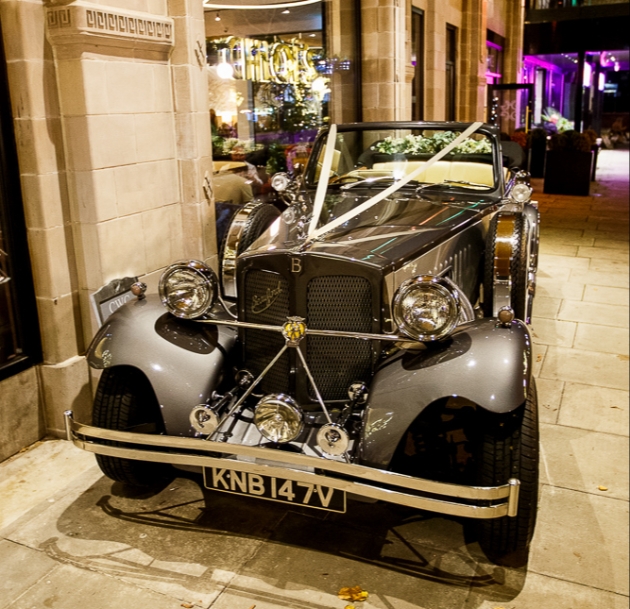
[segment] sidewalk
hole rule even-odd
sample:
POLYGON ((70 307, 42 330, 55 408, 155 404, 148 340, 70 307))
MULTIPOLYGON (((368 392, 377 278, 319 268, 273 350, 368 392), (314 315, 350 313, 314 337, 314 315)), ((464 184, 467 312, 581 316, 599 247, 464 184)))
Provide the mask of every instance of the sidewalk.
POLYGON ((343 609, 349 604, 336 598, 341 587, 359 585, 371 593, 360 609, 628 609, 628 436, 629 418, 628 343, 628 151, 601 151, 597 180, 589 198, 540 195, 542 184, 536 183, 542 216, 542 238, 538 293, 533 324, 535 359, 542 423, 541 499, 538 523, 527 569, 508 569, 488 563, 476 544, 466 539, 462 521, 381 504, 355 504, 347 515, 329 515, 202 491, 195 477, 182 477, 156 494, 131 497, 99 473, 93 457, 60 440, 43 442, 0 465, 0 609, 174 609, 191 606, 216 609, 343 609))

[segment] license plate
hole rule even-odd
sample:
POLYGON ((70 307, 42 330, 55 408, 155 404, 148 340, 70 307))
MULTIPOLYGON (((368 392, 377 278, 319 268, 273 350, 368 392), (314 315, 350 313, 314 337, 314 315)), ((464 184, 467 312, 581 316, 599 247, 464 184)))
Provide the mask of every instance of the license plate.
POLYGON ((238 495, 244 495, 294 505, 299 505, 317 509, 342 513, 346 513, 346 492, 315 483, 303 482, 222 468, 204 468, 204 482, 206 488, 238 495))

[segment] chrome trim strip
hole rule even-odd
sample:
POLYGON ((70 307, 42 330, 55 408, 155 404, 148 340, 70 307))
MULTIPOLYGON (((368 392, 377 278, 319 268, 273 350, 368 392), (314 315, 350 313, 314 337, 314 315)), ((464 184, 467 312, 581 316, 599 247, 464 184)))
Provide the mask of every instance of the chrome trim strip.
MULTIPOLYGON (((386 340, 394 342, 409 342, 409 337, 398 335, 377 334, 326 330, 311 329, 307 328, 306 335, 314 336, 335 337, 368 340, 386 340)), ((236 321, 207 319, 208 320, 194 320, 201 323, 227 326, 245 329, 263 330, 282 333, 284 326, 277 326, 236 321)))
POLYGON ((438 513, 481 519, 489 519, 517 515, 519 480, 510 480, 508 484, 496 487, 470 487, 427 480, 359 465, 294 453, 273 451, 265 448, 209 441, 192 438, 143 434, 110 430, 84 425, 74 420, 72 411, 65 411, 65 422, 69 441, 84 450, 98 454, 137 460, 203 467, 220 467, 307 482, 315 480, 330 487, 367 497, 438 513), (457 499, 480 501, 505 501, 489 506, 478 506, 413 495, 387 488, 379 488, 373 483, 457 499), (360 478, 358 482, 324 476, 307 471, 293 470, 291 466, 312 468, 319 471, 360 478), (261 459, 267 463, 278 462, 275 466, 217 457, 215 453, 261 459), (121 442, 135 447, 106 446, 96 442, 103 440, 121 442))

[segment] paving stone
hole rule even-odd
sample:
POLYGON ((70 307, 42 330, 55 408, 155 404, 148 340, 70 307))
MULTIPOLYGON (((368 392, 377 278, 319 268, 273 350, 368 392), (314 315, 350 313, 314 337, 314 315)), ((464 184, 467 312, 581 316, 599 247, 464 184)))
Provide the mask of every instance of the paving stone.
POLYGON ((125 584, 113 578, 67 565, 61 565, 50 573, 36 586, 32 587, 24 594, 10 605, 10 609, 28 609, 49 607, 56 609, 75 609, 79 607, 93 609, 110 609, 114 608, 129 609, 136 607, 151 607, 151 609, 175 609, 181 606, 181 601, 125 584))
POLYGON ((630 449, 628 437, 554 425, 541 424, 541 446, 542 450, 541 481, 553 486, 591 493, 597 493, 600 486, 606 487, 605 496, 628 501, 628 487, 629 463, 626 457, 630 449))
POLYGON ((535 316, 532 321, 531 329, 533 338, 536 343, 552 346, 572 347, 577 327, 577 323, 558 321, 555 319, 546 319, 543 317, 535 316))
POLYGON ((624 251, 628 251, 630 244, 628 240, 617 240, 602 238, 595 238, 593 245, 598 248, 605 248, 616 249, 624 251))
POLYGON ((560 308, 557 318, 564 321, 582 322, 588 324, 593 324, 623 328, 628 328, 630 324, 630 310, 628 306, 611 305, 598 303, 564 300, 560 308))
POLYGON ((0 608, 3 609, 34 585, 43 577, 59 565, 59 564, 43 553, 6 540, 0 540, 0 571, 2 575, 0 579, 0 608))
POLYGON ((586 385, 578 383, 566 383, 564 389, 558 421, 561 425, 628 436, 630 423, 629 410, 630 396, 628 391, 617 390, 603 387, 586 385))
POLYGON ((630 281, 627 274, 620 273, 616 273, 609 268, 604 271, 590 270, 586 271, 573 269, 570 273, 570 277, 569 281, 581 284, 599 286, 604 286, 628 289, 630 281))
POLYGON ((551 577, 628 596, 628 503, 608 497, 543 485, 534 542, 529 559, 529 570, 551 577))
POLYGON ((589 268, 589 259, 549 254, 540 254, 540 266, 546 268, 554 267, 559 268, 579 269, 586 270, 589 268))
POLYGON ((552 277, 542 277, 540 271, 537 276, 537 292, 536 301, 539 296, 550 298, 578 300, 582 300, 585 288, 584 285, 576 282, 558 281, 552 277))
POLYGON ((559 381, 537 378, 536 383, 538 396, 539 412, 539 417, 541 422, 553 424, 557 423, 559 415, 562 398, 564 383, 559 381))
POLYGON ((579 323, 577 328, 577 332, 575 337, 574 348, 615 354, 628 356, 630 349, 630 337, 628 329, 616 327, 610 327, 579 323))
POLYGON ((469 600, 466 605, 466 609, 523 609, 628 609, 629 605, 628 597, 613 593, 609 593, 589 587, 542 575, 529 571, 526 577, 524 586, 515 597, 503 599, 500 605, 496 600, 489 600, 485 598, 485 591, 473 589, 469 600))
POLYGON ((533 310, 532 314, 534 318, 539 318, 556 319, 562 301, 558 298, 552 298, 540 295, 538 295, 534 301, 533 310))
POLYGON ((617 389, 627 390, 629 385, 628 362, 625 356, 556 347, 547 347, 541 372, 536 375, 544 378, 606 387, 617 389))
POLYGON ((79 449, 66 440, 52 440, 40 443, 35 451, 29 450, 19 454, 13 458, 0 464, 0 526, 0 531, 26 512, 52 496, 86 471, 96 467, 95 455, 79 449))
POLYGON ((625 306, 629 306, 630 302, 628 289, 613 287, 588 285, 585 290, 583 300, 586 302, 591 302, 616 305, 625 306))

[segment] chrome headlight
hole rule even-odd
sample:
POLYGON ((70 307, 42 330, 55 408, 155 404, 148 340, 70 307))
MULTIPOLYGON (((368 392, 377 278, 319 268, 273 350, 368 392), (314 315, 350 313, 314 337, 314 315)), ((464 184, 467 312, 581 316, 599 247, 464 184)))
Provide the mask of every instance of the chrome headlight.
POLYGON ((396 293, 393 305, 394 318, 401 331, 412 339, 420 341, 434 341, 448 336, 458 324, 461 311, 459 297, 455 285, 446 278, 430 276, 419 276, 403 282, 396 293))
POLYGON ((287 443, 292 441, 300 435, 304 426, 302 411, 292 398, 283 394, 272 394, 262 398, 256 407, 254 415, 254 423, 261 434, 267 439, 275 443, 287 443))
POLYGON ((511 197, 515 202, 524 204, 530 201, 532 196, 533 190, 528 184, 522 183, 518 183, 512 188, 511 193, 511 197))
POLYGON ((214 271, 201 262, 195 260, 178 262, 167 268, 160 278, 159 285, 159 293, 163 304, 174 316, 184 319, 197 319, 209 311, 215 303, 218 292, 218 281, 214 271))
POLYGON ((274 175, 271 180, 271 185, 273 189, 280 193, 286 191, 289 187, 291 180, 288 174, 282 172, 274 175))

